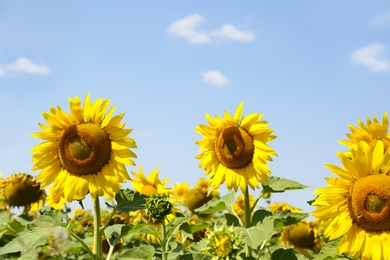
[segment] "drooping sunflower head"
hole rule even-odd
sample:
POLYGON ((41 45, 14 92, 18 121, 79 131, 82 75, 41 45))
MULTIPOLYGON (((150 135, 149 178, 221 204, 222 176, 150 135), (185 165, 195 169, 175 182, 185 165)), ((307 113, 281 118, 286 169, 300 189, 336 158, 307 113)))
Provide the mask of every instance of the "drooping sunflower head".
MULTIPOLYGON (((195 210, 208 202, 213 198, 212 195, 208 195, 206 191, 205 193, 202 189, 197 188, 189 190, 185 201, 186 207, 192 214, 197 214, 197 212, 195 210)), ((201 215, 204 217, 205 217, 205 215, 201 215)))
POLYGON ((27 210, 31 210, 36 211, 43 204, 46 195, 44 190, 42 190, 40 184, 35 177, 28 174, 21 173, 17 173, 9 176, 0 182, 0 195, 3 199, 3 207, 23 207, 27 210))
POLYGON ((208 231, 206 240, 207 244, 206 248, 204 249, 204 253, 210 256, 215 260, 222 260, 237 259, 237 257, 243 249, 243 244, 239 236, 240 233, 235 231, 233 227, 227 227, 225 223, 217 223, 212 230, 208 231))
POLYGON ((195 158, 201 160, 199 166, 204 169, 210 180, 212 186, 217 187, 225 181, 228 189, 237 191, 239 187, 244 192, 248 185, 253 189, 258 188, 258 183, 266 184, 269 176, 271 172, 266 161, 272 161, 271 156, 276 156, 275 151, 266 144, 277 137, 271 134, 274 132, 268 126, 268 122, 260 120, 263 115, 256 113, 250 114, 242 118, 243 102, 239 104, 234 116, 225 111, 223 118, 217 116, 213 119, 210 115, 206 114, 206 119, 210 125, 198 125, 195 131, 203 136, 202 140, 194 142, 200 146, 199 155, 195 158))
POLYGON ((340 140, 339 143, 344 145, 351 149, 356 150, 359 142, 363 141, 369 144, 372 149, 375 147, 377 141, 381 139, 384 144, 386 150, 390 143, 390 135, 388 131, 388 125, 389 127, 388 118, 388 114, 389 113, 385 112, 382 119, 382 123, 381 124, 374 115, 372 121, 368 116, 367 120, 367 124, 363 123, 359 118, 358 122, 358 126, 350 125, 349 126, 351 133, 347 133, 346 135, 350 140, 340 140))
POLYGON ((167 188, 163 185, 171 179, 167 179, 161 180, 159 179, 159 175, 160 173, 159 168, 156 168, 146 177, 142 169, 142 165, 140 165, 139 168, 139 173, 133 172, 132 170, 132 174, 136 177, 131 179, 131 183, 133 184, 134 190, 144 195, 149 196, 150 196, 156 193, 162 194, 164 193, 168 193, 171 189, 172 188, 167 188))
POLYGON ((135 141, 127 136, 133 130, 124 128, 125 123, 120 123, 125 113, 113 116, 116 106, 108 109, 110 100, 97 99, 93 104, 88 94, 82 106, 79 97, 69 98, 70 113, 65 112, 59 107, 50 107, 50 112, 43 112, 43 116, 49 125, 39 124, 42 131, 32 134, 33 137, 44 139, 43 143, 36 145, 32 150, 33 155, 32 159, 34 163, 33 170, 41 170, 38 176, 38 181, 42 182, 42 186, 45 187, 54 182, 52 191, 63 194, 67 201, 82 200, 89 191, 93 200, 98 196, 105 196, 113 198, 120 188, 121 184, 130 179, 124 164, 135 165, 133 159, 137 156, 129 149, 136 148, 135 141))
POLYGON ((321 241, 319 237, 318 228, 315 222, 306 221, 302 221, 295 224, 284 227, 284 228, 280 237, 281 242, 285 246, 294 248, 299 251, 303 254, 308 257, 310 254, 310 250, 317 254, 321 248, 321 241))
POLYGON ((344 153, 339 153, 338 155, 344 167, 340 167, 333 165, 327 165, 325 166, 341 178, 327 178, 328 187, 317 189, 314 193, 319 195, 312 204, 318 208, 313 211, 313 215, 324 222, 324 235, 332 240, 337 238, 343 236, 338 248, 339 253, 346 253, 357 258, 362 257, 362 259, 390 259, 390 253, 390 149, 385 149, 385 145, 382 140, 378 140, 373 150, 369 143, 361 141, 358 145, 356 150, 351 150, 351 156, 348 156, 344 153))

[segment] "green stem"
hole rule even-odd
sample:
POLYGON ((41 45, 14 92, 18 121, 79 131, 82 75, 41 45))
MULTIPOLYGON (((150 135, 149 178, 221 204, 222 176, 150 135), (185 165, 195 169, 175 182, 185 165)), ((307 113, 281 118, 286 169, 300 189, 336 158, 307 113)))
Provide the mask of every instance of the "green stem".
POLYGON ((162 237, 161 241, 162 247, 162 260, 166 260, 168 259, 168 255, 167 248, 168 240, 166 236, 166 229, 165 220, 164 218, 161 222, 162 226, 162 237))
POLYGON ((116 212, 113 208, 112 210, 108 216, 106 220, 104 225, 102 226, 100 230, 101 230, 102 234, 103 233, 105 229, 109 226, 111 220, 115 214, 116 212))
POLYGON ((100 227, 101 227, 101 213, 100 209, 99 196, 96 196, 94 203, 94 244, 95 260, 102 260, 102 235, 100 227))
MULTIPOLYGON (((248 185, 247 184, 244 194, 244 214, 245 226, 248 230, 249 227, 251 227, 251 212, 250 201, 248 185)), ((251 249, 247 244, 246 246, 246 257, 250 257, 252 253, 251 249)))
POLYGON ((73 232, 70 228, 71 227, 68 227, 68 231, 69 235, 76 239, 84 248, 93 258, 94 256, 94 254, 90 248, 84 241, 83 239, 82 239, 73 232))

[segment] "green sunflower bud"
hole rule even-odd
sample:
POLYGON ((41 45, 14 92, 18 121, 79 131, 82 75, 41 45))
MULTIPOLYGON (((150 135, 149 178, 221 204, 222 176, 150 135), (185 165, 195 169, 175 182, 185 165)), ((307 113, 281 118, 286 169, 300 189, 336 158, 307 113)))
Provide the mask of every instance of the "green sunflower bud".
POLYGON ((146 212, 152 220, 153 221, 161 221, 165 219, 167 215, 171 213, 173 205, 170 201, 169 196, 168 194, 160 194, 156 193, 147 198, 146 200, 145 209, 146 207, 146 212))

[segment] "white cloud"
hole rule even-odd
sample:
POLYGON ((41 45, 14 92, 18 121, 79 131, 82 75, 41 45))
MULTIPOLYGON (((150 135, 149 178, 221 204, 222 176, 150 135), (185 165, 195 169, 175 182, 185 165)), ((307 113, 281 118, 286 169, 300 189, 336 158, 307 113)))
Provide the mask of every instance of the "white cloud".
POLYGON ((6 75, 6 73, 4 69, 0 68, 0 78, 3 77, 7 76, 6 75))
POLYGON ((377 72, 385 72, 390 71, 390 60, 383 58, 378 57, 382 52, 386 50, 386 46, 380 43, 375 43, 361 48, 353 52, 350 57, 351 61, 356 64, 362 65, 367 67, 371 70, 377 72))
POLYGON ((371 25, 378 28, 390 28, 390 12, 387 12, 387 13, 374 17, 371 22, 371 25))
POLYGON ((209 83, 216 86, 221 87, 230 84, 230 82, 228 78, 218 71, 214 70, 210 70, 210 71, 203 72, 202 75, 203 80, 205 83, 209 83))
POLYGON ((230 24, 224 24, 218 31, 212 32, 212 36, 220 38, 226 38, 239 41, 249 42, 253 41, 255 37, 253 33, 248 31, 247 32, 243 31, 241 31, 234 26, 230 24))
POLYGON ((172 23, 168 28, 168 32, 172 34, 173 35, 184 37, 186 39, 191 43, 201 44, 202 43, 207 43, 211 41, 210 37, 208 36, 206 32, 198 31, 195 30, 196 28, 204 19, 203 17, 197 14, 193 14, 182 19, 180 19, 172 23))
POLYGON ((39 75, 47 75, 49 72, 49 68, 45 65, 39 65, 34 63, 27 58, 23 57, 16 59, 16 62, 6 65, 3 70, 13 72, 23 73, 39 75))
POLYGON ((252 32, 248 31, 242 31, 237 28, 231 24, 223 24, 220 29, 212 31, 208 31, 200 30, 197 27, 205 20, 202 16, 198 14, 194 14, 178 20, 170 24, 167 30, 172 35, 183 37, 191 43, 198 44, 203 44, 210 43, 219 39, 227 39, 246 42, 250 42, 254 40, 255 36, 252 32))

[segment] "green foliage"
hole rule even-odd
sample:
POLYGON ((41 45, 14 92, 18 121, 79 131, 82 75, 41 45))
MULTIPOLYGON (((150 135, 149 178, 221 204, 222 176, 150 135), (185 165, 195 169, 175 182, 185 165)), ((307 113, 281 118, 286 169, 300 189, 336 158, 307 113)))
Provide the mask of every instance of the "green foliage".
POLYGON ((195 211, 201 214, 211 214, 219 211, 223 211, 228 210, 226 211, 232 212, 234 211, 233 207, 235 195, 236 194, 232 191, 219 199, 213 199, 197 209, 195 211))
POLYGON ((122 189, 116 194, 115 199, 117 205, 113 206, 107 203, 106 204, 108 207, 113 208, 117 211, 119 212, 123 212, 128 213, 131 211, 135 211, 145 209, 146 197, 145 195, 140 194, 140 193, 127 188, 128 189, 122 189))
POLYGON ((268 185, 262 185, 263 187, 263 192, 273 192, 278 193, 283 192, 287 190, 291 190, 304 189, 309 187, 295 181, 279 177, 271 176, 270 175, 268 185))
POLYGON ((141 246, 133 248, 132 248, 117 256, 116 259, 121 260, 130 260, 128 259, 137 260, 150 260, 154 259, 155 251, 154 247, 150 245, 141 245, 141 246))

